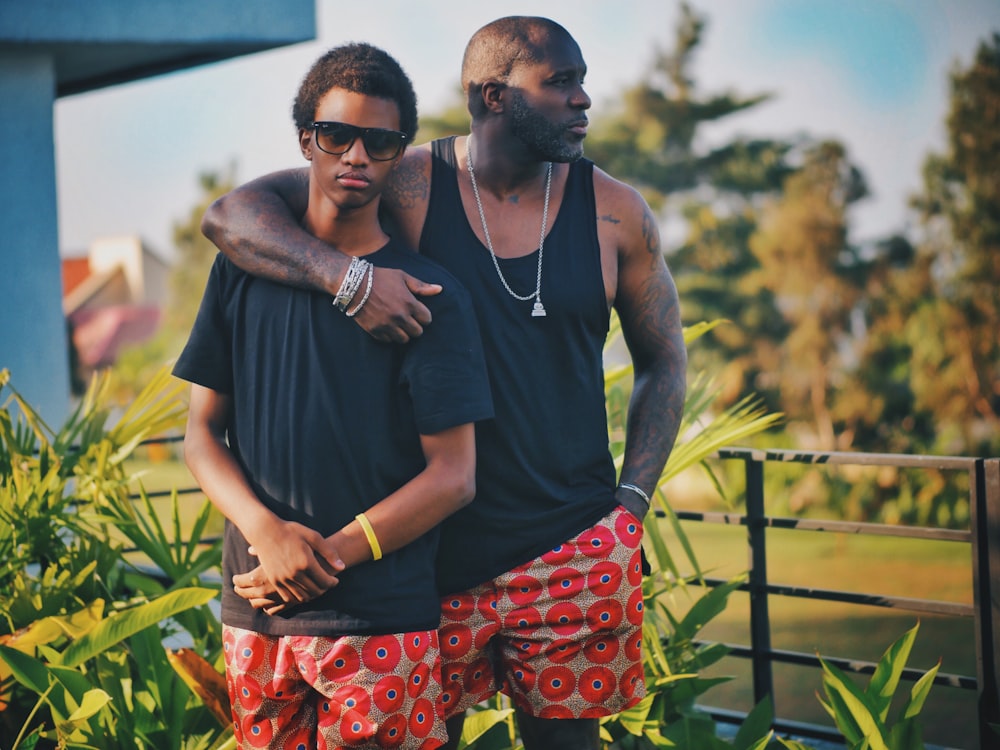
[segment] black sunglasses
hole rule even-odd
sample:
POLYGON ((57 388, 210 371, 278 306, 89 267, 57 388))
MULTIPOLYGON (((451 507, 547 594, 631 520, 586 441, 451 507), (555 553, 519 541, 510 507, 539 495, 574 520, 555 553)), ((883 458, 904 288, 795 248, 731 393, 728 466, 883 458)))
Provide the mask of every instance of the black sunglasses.
POLYGON ((354 125, 332 121, 313 122, 311 126, 315 134, 315 143, 323 151, 332 155, 341 155, 349 150, 357 138, 361 137, 365 150, 370 158, 377 161, 388 161, 397 157, 408 138, 404 132, 379 128, 362 128, 354 125))

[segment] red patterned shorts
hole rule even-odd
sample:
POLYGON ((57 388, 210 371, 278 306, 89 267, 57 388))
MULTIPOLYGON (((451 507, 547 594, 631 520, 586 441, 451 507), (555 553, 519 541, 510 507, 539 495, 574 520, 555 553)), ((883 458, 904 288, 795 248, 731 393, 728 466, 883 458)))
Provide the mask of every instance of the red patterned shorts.
POLYGON ((520 709, 539 718, 597 718, 616 713, 638 703, 645 694, 641 653, 643 602, 641 586, 641 523, 621 506, 591 528, 544 555, 471 590, 443 598, 440 637, 442 665, 442 712, 447 719, 501 691, 509 695, 520 709))
POLYGON ((269 748, 273 750, 334 750, 338 748, 397 748, 429 750, 442 746, 447 734, 436 707, 440 697, 438 637, 435 630, 390 635, 334 637, 272 636, 226 626, 223 630, 227 683, 239 748, 269 748))

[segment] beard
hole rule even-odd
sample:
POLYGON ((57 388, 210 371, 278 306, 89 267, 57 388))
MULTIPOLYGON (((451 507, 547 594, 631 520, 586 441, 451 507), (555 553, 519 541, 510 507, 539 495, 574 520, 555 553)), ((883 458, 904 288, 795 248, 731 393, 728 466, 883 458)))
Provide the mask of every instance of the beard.
POLYGON ((539 112, 529 106, 520 93, 514 91, 511 100, 511 122, 512 132, 542 161, 566 163, 575 161, 583 156, 583 140, 575 141, 567 139, 567 123, 554 123, 539 112))

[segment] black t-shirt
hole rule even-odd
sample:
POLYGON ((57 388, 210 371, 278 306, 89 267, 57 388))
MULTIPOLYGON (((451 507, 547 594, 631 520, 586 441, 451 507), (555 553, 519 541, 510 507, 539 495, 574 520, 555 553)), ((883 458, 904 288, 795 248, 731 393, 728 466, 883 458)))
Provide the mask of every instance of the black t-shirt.
MULTIPOLYGON (((413 478, 426 466, 418 436, 492 417, 490 390, 474 313, 466 290, 441 267, 392 242, 365 258, 378 266, 400 268, 428 282, 442 283, 444 292, 425 299, 435 322, 406 346, 377 343, 352 320, 332 307, 330 296, 288 287, 245 274, 221 255, 216 259, 191 337, 173 369, 176 376, 232 396, 234 405, 228 435, 230 447, 259 498, 283 519, 298 521, 328 536, 413 478)), ((437 627, 440 609, 433 568, 440 531, 434 530, 377 562, 366 562, 341 573, 339 585, 317 599, 276 618, 256 611, 232 591, 231 576, 257 566, 239 529, 227 521, 223 557, 223 621, 229 625, 272 634, 327 635, 400 632, 437 627)))
MULTIPOLYGON (((430 199, 419 251, 454 274, 473 297, 492 385, 495 419, 477 425, 477 500, 449 517, 443 524, 438 575, 442 594, 459 591, 486 581, 555 547, 597 522, 615 507, 615 470, 609 447, 604 387, 603 348, 610 321, 602 272, 593 181, 593 163, 583 158, 571 164, 562 203, 545 239, 541 293, 547 316, 531 317, 533 302, 516 300, 504 289, 489 251, 473 232, 459 194, 453 138, 434 141, 430 199)), ((536 288, 538 251, 522 257, 497 259, 505 279, 522 296, 536 288)))

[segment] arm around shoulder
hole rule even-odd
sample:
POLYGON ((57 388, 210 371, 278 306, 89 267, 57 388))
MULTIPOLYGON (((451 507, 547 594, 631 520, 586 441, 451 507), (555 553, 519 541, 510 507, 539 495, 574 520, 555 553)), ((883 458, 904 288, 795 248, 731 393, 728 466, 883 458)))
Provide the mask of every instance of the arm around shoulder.
POLYGON ((278 282, 322 292, 335 293, 348 261, 341 253, 330 253, 330 247, 311 235, 300 226, 300 218, 304 215, 308 202, 309 181, 308 170, 303 168, 280 171, 263 176, 236 188, 214 201, 205 212, 201 226, 202 232, 235 264, 246 272, 278 282))
MULTIPOLYGON (((211 204, 202 219, 202 232, 236 265, 248 273, 277 282, 336 296, 346 276, 351 258, 309 233, 298 223, 308 204, 309 172, 303 168, 272 173, 234 189, 211 204)), ((371 295, 354 319, 364 330, 380 341, 402 343, 420 334, 431 319, 430 313, 415 295, 435 294, 441 289, 394 269, 380 268, 374 272, 371 295)), ((394 189, 389 192, 401 200, 412 199, 421 185, 418 180, 412 189, 394 189)))

